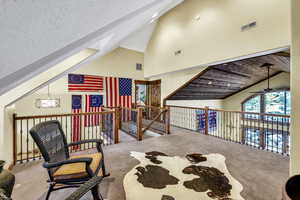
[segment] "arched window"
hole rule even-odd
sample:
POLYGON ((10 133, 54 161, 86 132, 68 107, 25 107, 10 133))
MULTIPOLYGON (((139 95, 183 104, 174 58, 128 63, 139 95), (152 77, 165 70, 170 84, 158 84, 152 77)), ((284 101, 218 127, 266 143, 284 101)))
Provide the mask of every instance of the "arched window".
POLYGON ((290 105, 290 91, 288 90, 277 90, 279 91, 270 92, 268 93, 255 95, 248 98, 242 103, 242 111, 247 112, 266 113, 270 114, 274 114, 289 115, 291 110, 290 105))
MULTIPOLYGON (((243 128, 244 142, 247 144, 258 147, 267 149, 272 151, 283 152, 283 141, 290 141, 288 133, 282 126, 289 126, 289 119, 284 117, 276 116, 262 116, 254 114, 247 114, 242 115, 244 116, 244 121, 246 124, 243 128), (277 125, 277 129, 273 127, 274 128, 268 128, 274 126, 274 124, 277 125), (246 126, 250 123, 251 126, 246 126)), ((245 112, 266 113, 270 114, 289 115, 291 110, 290 91, 288 90, 277 90, 277 91, 261 94, 254 95, 249 97, 242 104, 242 110, 245 112)))

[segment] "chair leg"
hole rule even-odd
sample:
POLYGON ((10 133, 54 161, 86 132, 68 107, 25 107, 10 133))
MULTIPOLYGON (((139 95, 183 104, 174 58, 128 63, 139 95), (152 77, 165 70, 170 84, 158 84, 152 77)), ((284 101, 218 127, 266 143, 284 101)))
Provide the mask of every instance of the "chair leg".
POLYGON ((105 164, 103 159, 102 162, 102 166, 101 170, 102 170, 103 177, 107 177, 110 176, 110 175, 111 174, 106 172, 106 169, 105 164))
POLYGON ((49 187, 45 200, 49 200, 50 195, 53 190, 54 186, 52 183, 49 187))
POLYGON ((96 186, 91 189, 91 190, 93 197, 94 200, 103 200, 103 199, 98 190, 98 185, 96 185, 96 186))

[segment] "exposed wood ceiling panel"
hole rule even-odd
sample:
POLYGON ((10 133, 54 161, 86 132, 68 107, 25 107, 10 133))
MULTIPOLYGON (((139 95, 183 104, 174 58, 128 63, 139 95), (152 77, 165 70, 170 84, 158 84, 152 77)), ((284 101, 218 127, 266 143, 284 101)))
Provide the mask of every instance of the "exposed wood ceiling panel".
POLYGON ((247 59, 208 67, 207 69, 203 71, 183 86, 167 97, 166 100, 198 100, 219 99, 223 99, 228 97, 267 79, 267 69, 260 67, 265 63, 269 63, 275 65, 270 68, 270 77, 274 76, 283 71, 288 72, 290 71, 290 61, 289 52, 281 52, 279 53, 247 59))

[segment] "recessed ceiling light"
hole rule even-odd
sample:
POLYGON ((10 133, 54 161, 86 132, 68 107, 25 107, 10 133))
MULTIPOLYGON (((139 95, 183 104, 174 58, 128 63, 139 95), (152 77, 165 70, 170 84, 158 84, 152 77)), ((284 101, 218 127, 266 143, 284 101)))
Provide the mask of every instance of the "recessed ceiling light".
POLYGON ((212 83, 212 81, 209 81, 208 84, 211 85, 212 83))
POLYGON ((196 16, 194 19, 197 21, 201 20, 200 19, 200 15, 196 16))
POLYGON ((227 84, 228 87, 232 86, 230 85, 232 84, 227 84))

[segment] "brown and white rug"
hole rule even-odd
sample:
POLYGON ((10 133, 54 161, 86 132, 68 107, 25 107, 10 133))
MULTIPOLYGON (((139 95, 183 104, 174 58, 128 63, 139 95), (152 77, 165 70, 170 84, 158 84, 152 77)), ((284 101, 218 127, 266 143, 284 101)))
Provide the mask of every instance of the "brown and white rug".
POLYGON ((126 195, 126 200, 243 200, 243 198, 240 194, 244 187, 229 173, 225 163, 225 157, 220 154, 210 154, 206 155, 196 154, 191 154, 184 158, 176 156, 167 156, 166 154, 159 152, 149 152, 147 153, 131 152, 131 156, 140 161, 140 164, 136 166, 129 172, 125 176, 123 182, 126 195))

